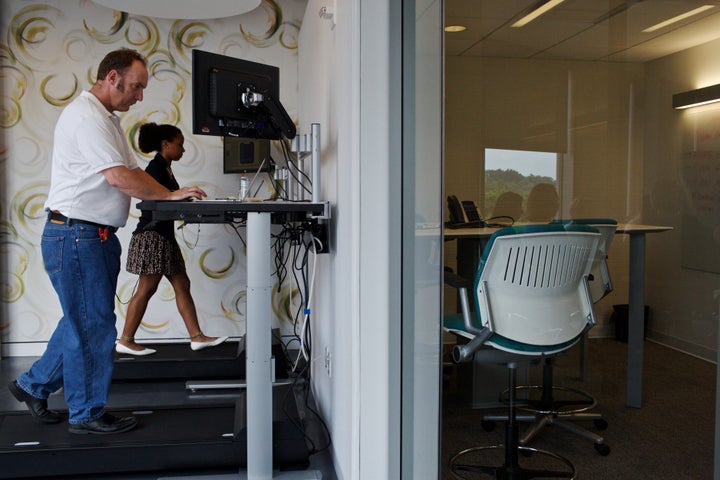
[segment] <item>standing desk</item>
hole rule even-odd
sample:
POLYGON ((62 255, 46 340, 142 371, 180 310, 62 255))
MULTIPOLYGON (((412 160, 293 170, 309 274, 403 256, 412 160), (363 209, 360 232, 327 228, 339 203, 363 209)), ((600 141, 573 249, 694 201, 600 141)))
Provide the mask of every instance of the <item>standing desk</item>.
MULTIPOLYGON (((673 227, 633 224, 618 224, 616 233, 629 235, 630 239, 629 254, 629 299, 628 332, 627 385, 627 406, 638 408, 642 407, 642 392, 644 333, 644 293, 645 261, 645 242, 646 234, 664 232, 672 229, 673 227)), ((480 244, 494 233, 498 228, 481 227, 477 228, 444 229, 444 240, 457 240, 457 262, 458 274, 470 278, 474 278, 481 253, 480 244)))
POLYGON ((327 202, 290 202, 286 201, 244 202, 229 200, 204 200, 199 201, 143 201, 137 205, 139 209, 152 211, 152 220, 182 220, 188 223, 231 223, 243 219, 247 220, 247 256, 246 361, 247 435, 247 473, 241 472, 236 478, 246 478, 256 480, 268 480, 272 478, 295 479, 305 479, 320 478, 317 471, 297 471, 277 472, 273 476, 272 445, 272 419, 271 298, 272 283, 271 272, 271 221, 280 217, 282 221, 307 221, 311 216, 328 218, 327 202))

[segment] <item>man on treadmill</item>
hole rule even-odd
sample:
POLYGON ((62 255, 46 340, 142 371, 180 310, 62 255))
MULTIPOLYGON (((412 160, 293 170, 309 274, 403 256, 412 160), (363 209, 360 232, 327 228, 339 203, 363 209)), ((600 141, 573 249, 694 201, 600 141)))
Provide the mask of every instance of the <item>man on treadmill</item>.
POLYGON ((113 352, 116 337, 114 299, 120 267, 121 246, 114 232, 126 224, 132 196, 143 200, 179 200, 205 197, 205 192, 196 186, 169 191, 140 168, 130 149, 116 112, 123 112, 142 99, 148 80, 147 60, 137 51, 124 48, 108 53, 100 63, 95 84, 72 101, 61 114, 55 127, 50 190, 45 206, 48 213, 41 241, 43 262, 60 302, 63 314, 40 359, 8 386, 14 397, 27 405, 30 412, 40 422, 50 424, 62 422, 61 414, 48 409, 48 396, 63 387, 69 414, 69 432, 79 434, 109 434, 129 431, 137 425, 135 416, 117 417, 105 411, 113 367, 113 352))

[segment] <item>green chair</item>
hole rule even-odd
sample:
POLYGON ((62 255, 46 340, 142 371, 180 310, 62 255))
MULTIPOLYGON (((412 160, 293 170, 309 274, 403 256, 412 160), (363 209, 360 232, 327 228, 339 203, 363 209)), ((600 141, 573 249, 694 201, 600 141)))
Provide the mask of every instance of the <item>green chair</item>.
MULTIPOLYGON (((608 425, 602 414, 592 410, 597 406, 596 398, 584 390, 555 385, 554 379, 553 358, 545 357, 542 369, 542 383, 537 385, 518 385, 515 394, 523 396, 525 401, 521 409, 530 413, 516 416, 518 421, 532 423, 520 439, 520 445, 528 445, 545 427, 554 425, 565 429, 592 441, 597 452, 604 456, 610 454, 610 447, 606 444, 603 436, 580 426, 577 422, 592 422, 595 429, 599 431, 605 430, 608 425)), ((552 224, 570 226, 575 225, 590 226, 598 230, 601 236, 591 269, 588 284, 594 304, 613 290, 607 263, 607 255, 618 225, 615 220, 606 218, 585 218, 581 219, 555 220, 552 224)), ((580 378, 584 380, 587 351, 587 335, 579 341, 580 355, 580 378)), ((492 430, 494 422, 506 419, 504 415, 486 415, 483 419, 484 429, 492 430)), ((508 393, 506 390, 500 398, 507 400, 508 393)))
POLYGON ((500 229, 490 238, 484 249, 474 282, 446 272, 446 283, 459 289, 462 314, 446 316, 444 323, 445 330, 456 334, 460 340, 451 353, 455 362, 475 360, 506 364, 508 371, 508 407, 506 419, 505 442, 500 445, 472 447, 457 453, 450 459, 450 469, 459 479, 462 472, 472 471, 508 480, 536 478, 575 478, 576 472, 571 462, 558 454, 521 445, 516 414, 516 372, 518 362, 545 358, 567 350, 577 343, 595 323, 592 299, 589 286, 589 276, 600 238, 598 231, 590 226, 557 224, 518 226, 500 229), (561 469, 531 469, 520 466, 520 451, 545 455, 557 461, 561 469), (486 451, 504 449, 504 462, 500 465, 491 465, 468 459, 486 451), (468 293, 471 289, 476 311, 470 312, 468 293))

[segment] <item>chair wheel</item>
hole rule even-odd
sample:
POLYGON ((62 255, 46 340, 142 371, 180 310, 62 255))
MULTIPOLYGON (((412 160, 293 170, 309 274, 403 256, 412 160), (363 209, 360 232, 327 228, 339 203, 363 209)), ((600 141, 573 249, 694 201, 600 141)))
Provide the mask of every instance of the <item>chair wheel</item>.
POLYGON ((494 421, 486 420, 482 420, 481 422, 481 426, 486 432, 490 432, 494 430, 495 428, 495 423, 494 421))
POLYGON ((599 430, 606 430, 608 427, 608 423, 606 420, 602 419, 598 419, 593 421, 595 427, 599 430))
POLYGON ((609 446, 605 444, 595 444, 594 447, 599 454, 603 456, 605 456, 609 455, 610 451, 611 450, 609 446))

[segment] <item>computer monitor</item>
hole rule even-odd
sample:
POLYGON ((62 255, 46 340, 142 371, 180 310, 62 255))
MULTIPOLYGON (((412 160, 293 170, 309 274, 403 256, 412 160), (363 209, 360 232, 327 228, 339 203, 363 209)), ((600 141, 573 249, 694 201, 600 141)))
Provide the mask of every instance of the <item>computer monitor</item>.
POLYGON ((227 174, 238 173, 248 173, 262 171, 268 171, 271 169, 270 154, 270 140, 262 139, 239 138, 227 136, 223 138, 223 173, 227 174))
POLYGON ((193 130, 194 134, 257 139, 292 139, 295 135, 295 126, 279 100, 279 68, 272 66, 194 49, 192 53, 192 86, 193 130))

